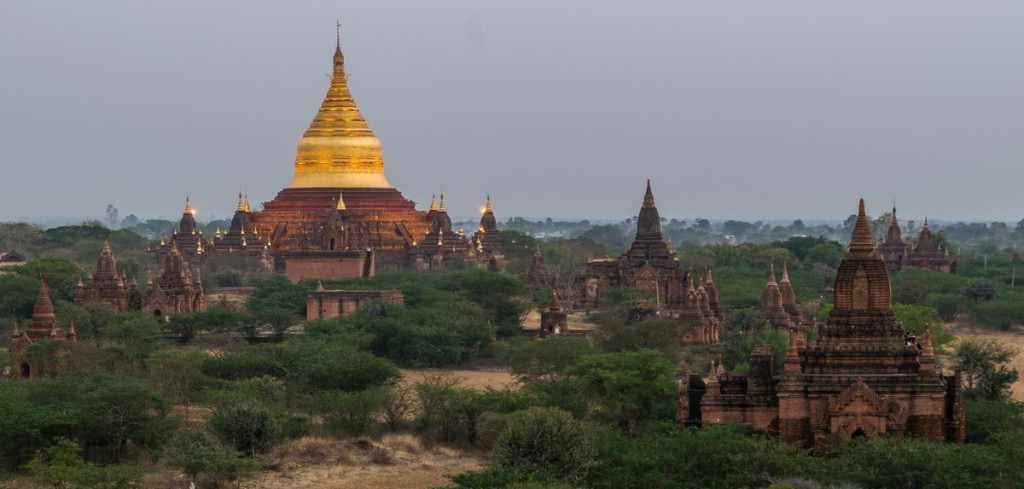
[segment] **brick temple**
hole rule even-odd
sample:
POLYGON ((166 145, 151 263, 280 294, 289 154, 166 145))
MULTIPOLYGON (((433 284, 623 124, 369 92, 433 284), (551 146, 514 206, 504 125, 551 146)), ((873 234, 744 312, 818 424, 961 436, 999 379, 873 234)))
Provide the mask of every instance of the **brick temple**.
POLYGON ((878 244, 878 251, 889 272, 896 272, 907 269, 933 270, 948 273, 956 273, 956 263, 952 261, 948 252, 948 248, 941 248, 935 244, 933 238, 927 218, 925 218, 924 224, 916 242, 911 242, 909 236, 904 242, 896 214, 896 208, 893 206, 891 222, 884 240, 880 238, 878 244))
POLYGON ((661 221, 648 179, 646 189, 637 220, 637 231, 631 246, 625 247, 618 258, 588 259, 586 270, 581 273, 573 294, 574 307, 599 307, 607 291, 614 287, 623 287, 647 289, 654 293, 658 306, 667 309, 670 317, 678 319, 688 326, 686 334, 680 341, 685 344, 717 344, 721 339, 726 315, 721 303, 709 269, 706 280, 701 276, 694 285, 692 267, 682 268, 673 244, 665 242, 661 230, 661 221))
POLYGON ((741 424, 753 430, 779 436, 782 440, 814 446, 816 453, 827 453, 830 440, 865 435, 911 436, 932 441, 964 442, 964 416, 959 375, 944 376, 935 359, 928 328, 920 345, 906 345, 904 327, 896 321, 890 303, 891 292, 887 269, 872 239, 862 200, 852 239, 838 270, 834 288, 834 306, 825 325, 819 327, 820 339, 808 344, 801 329, 791 329, 782 372, 776 372, 774 350, 765 344, 751 352, 749 372, 715 372, 714 363, 706 381, 696 374, 683 374, 677 413, 677 427, 713 422, 741 424))

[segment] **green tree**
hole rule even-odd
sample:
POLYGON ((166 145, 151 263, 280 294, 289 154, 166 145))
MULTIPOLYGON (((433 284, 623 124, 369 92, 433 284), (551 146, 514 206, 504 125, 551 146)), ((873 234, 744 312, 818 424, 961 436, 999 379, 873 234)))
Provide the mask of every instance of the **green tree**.
POLYGON ((1017 370, 1008 365, 1020 350, 1016 348, 1004 345, 992 339, 983 339, 971 337, 965 337, 960 340, 956 347, 954 358, 955 364, 963 373, 966 384, 964 393, 969 397, 984 399, 1004 399, 1009 395, 1010 387, 1018 378, 1019 374, 1017 370))
POLYGON ((973 278, 965 280, 961 286, 961 295, 966 298, 973 300, 974 304, 977 304, 979 300, 984 301, 993 299, 999 296, 1001 292, 999 285, 991 280, 983 278, 973 278))
POLYGON ((232 480, 252 466, 251 461, 240 457, 239 452, 229 447, 220 447, 205 431, 191 430, 183 430, 175 433, 168 443, 163 453, 169 465, 182 471, 190 482, 195 482, 201 474, 207 473, 217 475, 232 480))
POLYGON ((651 417, 657 404, 668 400, 677 388, 677 382, 671 377, 675 367, 658 350, 642 349, 638 351, 582 356, 575 366, 569 369, 568 373, 580 379, 597 399, 607 405, 612 411, 617 413, 621 423, 625 426, 631 435, 635 435, 640 422, 651 417))
POLYGON ((220 439, 248 457, 254 457, 256 453, 264 453, 268 451, 282 439, 283 434, 280 422, 271 410, 260 403, 253 401, 248 401, 229 406, 219 407, 210 417, 208 423, 212 430, 220 439))
POLYGON ((365 390, 353 392, 335 391, 322 395, 319 403, 326 417, 326 424, 330 431, 350 436, 362 436, 366 434, 380 416, 386 397, 384 392, 376 388, 371 388, 365 390))
POLYGON ((1015 325, 1024 324, 1024 302, 1019 298, 1006 297, 989 301, 975 306, 972 315, 979 322, 986 325, 993 326, 1006 330, 1015 325))
POLYGON ((74 474, 84 463, 80 455, 82 448, 74 441, 63 437, 59 437, 54 440, 54 444, 45 450, 37 452, 36 456, 26 465, 36 482, 58 489, 70 487, 74 474))
MULTIPOLYGON (((14 274, 0 274, 0 288, 3 292, 0 296, 0 314, 25 320, 32 316, 35 300, 38 296, 40 288, 40 283, 38 279, 14 274)), ((4 332, 9 334, 10 330, 4 332)))
POLYGON ((581 481, 596 462, 596 453, 590 436, 583 424, 564 411, 552 408, 532 408, 515 415, 510 419, 504 431, 499 435, 493 454, 494 461, 500 466, 519 472, 544 474, 552 478, 575 482, 581 481))
POLYGON ((162 388, 164 392, 170 395, 184 406, 184 423, 187 428, 190 421, 189 417, 192 400, 198 392, 205 377, 201 371, 201 366, 207 355, 202 352, 193 350, 161 350, 153 353, 147 360, 147 366, 154 382, 162 388))
POLYGON ((544 340, 527 342, 514 351, 511 358, 512 368, 512 373, 522 380, 529 380, 545 378, 555 378, 563 376, 566 369, 574 364, 582 356, 595 353, 593 346, 588 339, 559 336, 555 336, 544 340))
POLYGON ((525 291, 525 283, 518 278, 481 269, 475 269, 458 279, 458 286, 468 299, 481 305, 493 314, 492 324, 496 327, 499 334, 506 336, 518 335, 522 316, 527 312, 527 303, 517 297, 525 291))

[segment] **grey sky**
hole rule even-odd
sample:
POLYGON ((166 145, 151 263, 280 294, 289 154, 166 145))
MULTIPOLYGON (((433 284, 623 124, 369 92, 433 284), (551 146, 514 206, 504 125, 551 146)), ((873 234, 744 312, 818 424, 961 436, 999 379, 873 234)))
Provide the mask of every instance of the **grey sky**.
POLYGON ((888 209, 894 197, 901 216, 910 219, 1017 220, 1023 217, 1024 2, 904 1, 639 2, 551 1, 482 2, 469 0, 388 2, 146 2, 0 2, 0 179, 0 216, 72 214, 100 217, 109 202, 126 214, 180 216, 187 191, 202 220, 231 215, 240 186, 254 204, 272 199, 292 178, 295 146, 327 91, 337 18, 353 96, 383 145, 388 180, 423 209, 443 186, 451 214, 473 215, 489 190, 497 216, 622 218, 636 213, 648 177, 663 217, 844 219, 864 196, 871 215, 888 209))

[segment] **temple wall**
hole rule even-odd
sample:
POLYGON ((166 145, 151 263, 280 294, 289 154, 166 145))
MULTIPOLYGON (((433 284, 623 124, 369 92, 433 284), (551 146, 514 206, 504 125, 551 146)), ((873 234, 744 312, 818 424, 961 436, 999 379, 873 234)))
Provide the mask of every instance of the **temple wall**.
POLYGON ((304 280, 315 279, 331 280, 338 279, 369 277, 374 275, 373 255, 364 251, 343 251, 339 252, 295 252, 287 253, 284 259, 285 263, 285 276, 293 283, 298 283, 304 280))
POLYGON ((353 312, 365 303, 372 300, 390 300, 399 304, 404 303, 404 298, 399 290, 315 290, 307 293, 307 319, 329 319, 335 317, 347 315, 353 312))

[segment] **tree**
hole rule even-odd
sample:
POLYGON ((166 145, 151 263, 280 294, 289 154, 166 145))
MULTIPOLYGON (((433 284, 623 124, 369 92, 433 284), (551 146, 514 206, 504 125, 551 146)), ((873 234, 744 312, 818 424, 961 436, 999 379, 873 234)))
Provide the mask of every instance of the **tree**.
POLYGON ((1019 351, 1017 348, 1004 345, 992 339, 983 339, 971 337, 964 337, 956 346, 956 351, 954 358, 957 367, 962 370, 966 383, 965 394, 973 398, 990 399, 1004 399, 1009 395, 1010 387, 1019 377, 1018 371, 1008 365, 1019 351))
POLYGON ((204 378, 200 368, 207 355, 199 351, 191 350, 159 350, 150 355, 147 364, 154 381, 184 405, 184 426, 189 427, 189 412, 192 400, 204 378))
POLYGON ((112 204, 108 204, 105 214, 106 216, 106 220, 108 224, 110 229, 115 229, 119 221, 119 211, 112 204))
POLYGON ((290 310, 277 308, 263 308, 254 313, 257 322, 269 327, 278 341, 282 340, 289 329, 298 321, 298 317, 290 310))
POLYGON ((27 465, 35 480, 41 484, 48 485, 56 489, 68 488, 73 478, 73 473, 85 464, 80 455, 81 449, 77 442, 63 437, 59 437, 54 440, 55 443, 45 450, 37 452, 36 456, 27 465))
POLYGON ((632 436, 641 422, 651 416, 657 404, 670 398, 677 388, 677 382, 671 377, 675 367, 658 351, 647 349, 642 349, 638 351, 582 356, 575 366, 569 369, 568 373, 580 379, 597 399, 604 403, 619 416, 621 422, 632 436))
POLYGON ((386 398, 381 390, 374 388, 364 390, 355 392, 333 391, 322 396, 319 403, 326 416, 326 422, 328 429, 332 432, 355 437, 365 435, 373 425, 379 417, 386 398))
POLYGON ((268 408, 255 401, 249 401, 218 408, 209 419, 208 423, 214 432, 220 439, 248 457, 254 457, 256 453, 263 453, 269 451, 282 437, 282 429, 280 422, 268 408))
POLYGON ((989 279, 981 278, 972 278, 964 281, 961 287, 961 295, 966 298, 972 299, 976 305, 979 300, 985 301, 993 299, 999 296, 1001 292, 998 284, 989 279))
POLYGON ((194 482, 199 475, 212 469, 214 464, 214 459, 218 453, 218 446, 214 440, 203 431, 185 429, 178 432, 170 439, 164 452, 168 464, 182 471, 187 476, 189 483, 194 482))
POLYGON ((974 307, 973 314, 974 318, 978 321, 984 324, 997 327, 1004 330, 1008 330, 1012 326, 1018 324, 1024 324, 1024 303, 1019 299, 1013 298, 1007 297, 989 301, 974 307))
POLYGON ((561 336, 555 336, 542 341, 527 342, 514 351, 511 358, 512 373, 522 380, 528 380, 544 378, 555 378, 563 376, 566 369, 574 364, 582 356, 594 353, 594 348, 588 340, 583 338, 573 338, 561 336))
POLYGON ((163 453, 169 465, 182 471, 190 482, 194 482, 202 473, 213 473, 225 476, 229 479, 233 479, 253 465, 248 459, 241 459, 239 452, 229 447, 220 447, 205 431, 191 430, 183 430, 176 433, 169 442, 163 453))
POLYGON ((592 227, 579 236, 585 237, 603 245, 614 248, 620 247, 628 243, 629 239, 625 232, 619 226, 611 225, 598 225, 592 227))
POLYGON ((499 436, 492 456, 498 465, 519 472, 530 473, 539 472, 552 478, 576 482, 584 478, 590 469, 596 462, 596 450, 583 423, 575 419, 567 412, 554 408, 531 408, 513 416, 506 427, 499 436))

